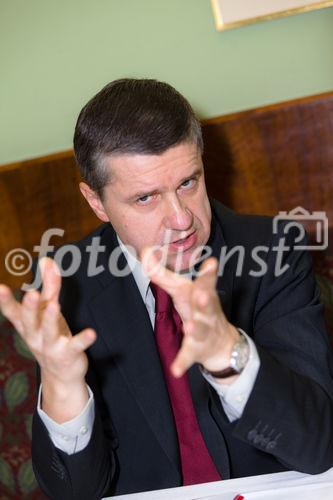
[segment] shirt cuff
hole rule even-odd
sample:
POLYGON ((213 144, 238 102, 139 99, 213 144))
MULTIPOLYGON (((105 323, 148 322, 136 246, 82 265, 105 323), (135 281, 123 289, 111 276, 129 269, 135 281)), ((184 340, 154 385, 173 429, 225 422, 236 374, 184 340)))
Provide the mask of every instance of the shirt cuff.
POLYGON ((70 455, 78 452, 82 450, 88 445, 92 432, 95 417, 94 396, 88 385, 87 388, 89 395, 89 399, 84 408, 78 416, 66 422, 59 424, 49 417, 46 412, 42 410, 41 405, 42 385, 40 385, 37 404, 37 412, 48 431, 53 444, 62 451, 70 455))
POLYGON ((245 367, 237 379, 229 385, 218 383, 212 375, 202 372, 205 378, 216 391, 220 398, 224 410, 228 418, 231 422, 241 417, 254 385, 260 366, 260 358, 256 347, 252 339, 242 330, 238 328, 239 332, 246 338, 249 344, 249 359, 245 367))

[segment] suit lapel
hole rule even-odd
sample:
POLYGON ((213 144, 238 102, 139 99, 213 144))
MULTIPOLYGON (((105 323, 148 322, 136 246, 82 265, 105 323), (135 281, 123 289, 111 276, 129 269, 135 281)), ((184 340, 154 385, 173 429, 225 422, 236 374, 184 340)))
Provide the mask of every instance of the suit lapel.
POLYGON ((226 443, 222 432, 214 416, 214 408, 215 402, 212 393, 213 389, 204 378, 197 364, 193 365, 188 372, 189 381, 194 405, 198 421, 202 435, 212 458, 221 476, 221 480, 230 478, 230 469, 229 460, 226 443))
POLYGON ((214 210, 214 205, 212 206, 213 214, 210 239, 207 244, 212 250, 212 255, 219 261, 219 268, 224 271, 219 273, 216 287, 223 310, 228 319, 231 320, 232 306, 232 295, 234 275, 234 271, 233 258, 230 259, 229 264, 223 266, 224 262, 223 263, 224 256, 221 252, 221 249, 226 248, 227 250, 227 244, 224 237, 222 228, 220 223, 220 219, 223 219, 223 214, 216 214, 214 210))

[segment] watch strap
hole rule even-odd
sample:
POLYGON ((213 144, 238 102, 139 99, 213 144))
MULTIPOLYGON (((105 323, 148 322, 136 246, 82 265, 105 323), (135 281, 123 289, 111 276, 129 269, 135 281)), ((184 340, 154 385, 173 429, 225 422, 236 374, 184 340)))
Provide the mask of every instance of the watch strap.
POLYGON ((240 372, 239 372, 234 368, 230 366, 222 370, 218 371, 209 371, 204 368, 202 364, 201 366, 201 370, 202 368, 203 372, 214 377, 215 378, 226 378, 230 377, 234 375, 239 375, 240 372))

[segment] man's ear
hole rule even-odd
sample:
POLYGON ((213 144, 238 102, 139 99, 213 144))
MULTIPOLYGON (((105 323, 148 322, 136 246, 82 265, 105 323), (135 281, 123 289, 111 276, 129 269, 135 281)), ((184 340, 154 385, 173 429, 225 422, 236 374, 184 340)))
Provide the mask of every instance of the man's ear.
POLYGON ((80 182, 79 187, 81 192, 98 218, 104 222, 109 222, 109 219, 106 213, 102 202, 98 194, 94 191, 84 182, 80 182))

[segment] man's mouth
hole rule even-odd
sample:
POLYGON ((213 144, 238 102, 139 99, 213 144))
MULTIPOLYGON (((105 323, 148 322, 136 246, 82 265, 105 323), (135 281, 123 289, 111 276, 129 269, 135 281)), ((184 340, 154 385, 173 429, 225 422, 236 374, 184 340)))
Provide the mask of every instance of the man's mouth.
POLYGON ((169 244, 169 250, 174 251, 186 251, 192 248, 195 244, 197 240, 197 237, 196 230, 194 230, 186 236, 170 243, 169 244))

